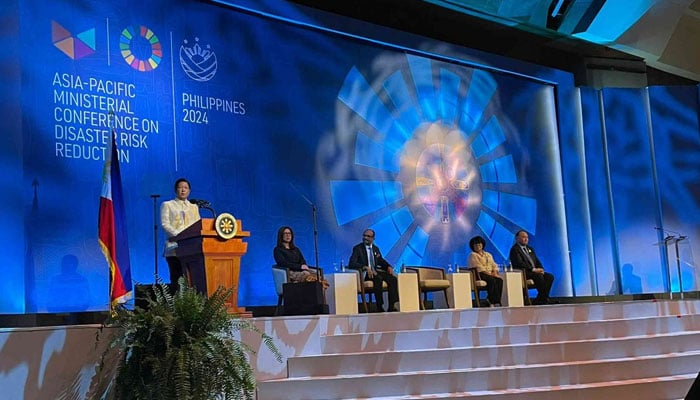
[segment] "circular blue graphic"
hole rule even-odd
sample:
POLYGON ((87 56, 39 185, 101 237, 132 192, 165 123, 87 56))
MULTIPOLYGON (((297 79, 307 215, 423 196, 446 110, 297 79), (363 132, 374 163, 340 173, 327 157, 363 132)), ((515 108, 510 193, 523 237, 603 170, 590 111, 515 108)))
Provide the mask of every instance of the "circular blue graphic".
POLYGON ((348 108, 348 114, 338 114, 336 138, 340 143, 354 141, 353 157, 340 158, 351 164, 334 168, 341 173, 330 174, 328 184, 337 226, 349 224, 368 225, 384 238, 383 247, 390 246, 390 257, 394 260, 416 265, 442 257, 441 252, 454 251, 455 246, 468 253, 467 241, 472 235, 481 234, 495 244, 497 253, 506 254, 512 242, 512 236, 519 220, 515 213, 519 208, 526 212, 536 209, 536 200, 516 193, 513 189, 518 183, 515 165, 506 142, 505 121, 497 100, 498 83, 486 70, 467 68, 407 54, 404 61, 391 64, 394 71, 384 71, 375 82, 370 83, 356 67, 348 73, 337 99, 348 108), (347 201, 352 197, 364 199, 358 202, 347 201))

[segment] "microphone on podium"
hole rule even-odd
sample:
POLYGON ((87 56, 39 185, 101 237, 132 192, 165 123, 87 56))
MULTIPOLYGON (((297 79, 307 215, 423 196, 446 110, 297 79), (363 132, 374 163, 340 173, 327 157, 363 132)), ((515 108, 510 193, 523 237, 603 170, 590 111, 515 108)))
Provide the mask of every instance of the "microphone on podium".
POLYGON ((192 204, 196 204, 199 208, 209 210, 212 214, 215 219, 216 217, 216 212, 211 208, 211 204, 209 201, 200 199, 189 199, 188 201, 192 204))
POLYGON ((664 240, 668 240, 676 238, 679 242, 687 238, 687 236, 683 235, 679 232, 662 228, 660 227, 654 227, 654 229, 662 232, 667 235, 664 240))
POLYGON ((190 204, 194 204, 201 208, 210 207, 211 205, 211 203, 210 202, 206 200, 196 199, 189 199, 190 204))

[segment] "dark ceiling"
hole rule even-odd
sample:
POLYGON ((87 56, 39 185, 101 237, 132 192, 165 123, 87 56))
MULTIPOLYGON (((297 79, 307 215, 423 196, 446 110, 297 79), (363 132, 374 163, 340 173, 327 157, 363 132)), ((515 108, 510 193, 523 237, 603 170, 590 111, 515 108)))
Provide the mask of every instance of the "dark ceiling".
POLYGON ((646 85, 697 85, 696 81, 672 74, 647 66, 642 58, 610 48, 568 36, 543 30, 507 26, 503 24, 443 7, 420 0, 289 0, 292 2, 328 12, 427 37, 521 60, 568 71, 574 74, 577 85, 589 85, 590 74, 586 71, 592 68, 599 69, 607 69, 637 74, 646 74, 646 85))

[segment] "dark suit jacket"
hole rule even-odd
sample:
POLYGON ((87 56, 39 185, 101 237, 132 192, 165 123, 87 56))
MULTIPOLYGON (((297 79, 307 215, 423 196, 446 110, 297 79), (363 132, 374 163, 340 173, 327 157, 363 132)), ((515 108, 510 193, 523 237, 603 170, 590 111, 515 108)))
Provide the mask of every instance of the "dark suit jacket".
MULTIPOLYGON (((365 243, 361 243, 353 247, 352 254, 349 260, 348 267, 355 269, 361 269, 365 266, 369 265, 365 243)), ((387 272, 391 265, 383 258, 379 249, 376 245, 372 244, 372 249, 374 256, 376 267, 377 270, 387 272)))
MULTIPOLYGON (((530 264, 525 254, 521 248, 520 244, 517 243, 512 246, 510 250, 509 257, 512 267, 516 269, 520 269, 526 271, 530 271, 534 268, 530 264)), ((529 246, 526 246, 529 252, 530 257, 534 263, 536 268, 543 268, 542 264, 535 252, 534 249, 529 246)))
POLYGON ((287 249, 281 246, 276 246, 273 251, 273 256, 275 261, 278 266, 294 271, 302 271, 301 266, 307 263, 303 255, 297 246, 293 249, 287 249))

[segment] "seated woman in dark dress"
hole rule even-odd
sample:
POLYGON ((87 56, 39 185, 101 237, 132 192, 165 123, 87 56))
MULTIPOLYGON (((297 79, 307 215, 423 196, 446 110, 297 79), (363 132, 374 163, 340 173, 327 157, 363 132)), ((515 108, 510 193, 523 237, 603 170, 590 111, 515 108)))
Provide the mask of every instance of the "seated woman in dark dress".
MULTIPOLYGON (((278 266, 288 269, 290 282, 310 282, 317 281, 317 276, 315 271, 311 271, 303 255, 299 249, 294 243, 294 234, 292 229, 286 225, 278 229, 277 238, 277 244, 273 251, 274 260, 278 266)), ((326 281, 322 279, 324 289, 328 285, 326 281)))
POLYGON ((500 305, 503 285, 503 281, 498 272, 498 267, 490 253, 484 250, 485 244, 485 240, 480 236, 475 236, 469 241, 469 246, 472 251, 469 255, 467 260, 468 268, 472 268, 476 270, 480 279, 486 282, 488 305, 492 307, 496 305, 500 305))

